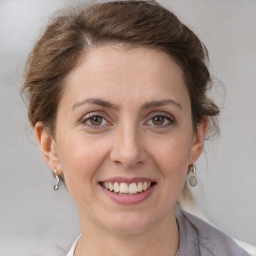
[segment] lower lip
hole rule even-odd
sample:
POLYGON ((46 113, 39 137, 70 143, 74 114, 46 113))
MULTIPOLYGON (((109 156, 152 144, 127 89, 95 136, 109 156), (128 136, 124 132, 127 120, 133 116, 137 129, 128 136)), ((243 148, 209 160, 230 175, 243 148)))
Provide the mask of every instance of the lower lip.
POLYGON ((145 191, 139 193, 134 195, 120 195, 113 192, 111 192, 102 186, 100 185, 105 194, 112 200, 117 203, 122 204, 137 204, 142 202, 148 198, 152 193, 155 187, 155 185, 152 186, 145 191))

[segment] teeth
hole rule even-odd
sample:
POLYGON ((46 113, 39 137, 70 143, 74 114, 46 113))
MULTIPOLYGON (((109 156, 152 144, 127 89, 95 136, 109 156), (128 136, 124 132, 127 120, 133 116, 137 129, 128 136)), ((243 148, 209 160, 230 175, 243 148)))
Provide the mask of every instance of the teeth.
POLYGON ((143 189, 144 191, 147 190, 147 182, 144 182, 143 185, 143 189))
POLYGON ((114 190, 113 185, 113 184, 109 182, 108 184, 108 188, 106 187, 104 188, 110 189, 108 190, 113 191, 114 190))
POLYGON ((151 186, 151 182, 146 182, 145 180, 145 182, 131 183, 132 184, 123 183, 113 182, 115 183, 109 182, 104 182, 102 185, 107 189, 112 192, 113 191, 121 195, 126 194, 136 194, 139 192, 145 191, 151 186))
POLYGON ((138 192, 137 185, 135 183, 131 183, 129 186, 129 194, 134 194, 138 192))
POLYGON ((128 184, 124 183, 121 183, 120 186, 120 192, 123 193, 128 193, 129 191, 129 189, 128 184))
POLYGON ((109 189, 109 183, 108 182, 104 182, 104 187, 107 189, 109 189))
POLYGON ((120 192, 120 188, 118 183, 116 181, 114 184, 114 192, 120 192))
POLYGON ((137 188, 138 192, 142 192, 143 188, 142 182, 139 182, 137 188))

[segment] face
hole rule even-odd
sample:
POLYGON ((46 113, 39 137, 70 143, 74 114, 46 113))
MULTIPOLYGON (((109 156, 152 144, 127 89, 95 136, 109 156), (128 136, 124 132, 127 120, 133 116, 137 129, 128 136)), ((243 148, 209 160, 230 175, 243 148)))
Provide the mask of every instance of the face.
POLYGON ((129 49, 111 46, 101 46, 90 50, 80 61, 67 78, 66 86, 58 108, 55 134, 54 138, 39 122, 36 127, 37 137, 44 155, 51 169, 57 168, 58 174, 64 173, 66 183, 69 191, 78 205, 81 220, 103 229, 115 232, 126 233, 139 232, 165 222, 174 214, 175 203, 183 188, 188 168, 199 156, 202 150, 204 137, 206 130, 205 125, 198 125, 198 134, 194 134, 192 125, 190 99, 182 75, 182 71, 174 61, 164 53, 153 49, 141 48, 129 49))

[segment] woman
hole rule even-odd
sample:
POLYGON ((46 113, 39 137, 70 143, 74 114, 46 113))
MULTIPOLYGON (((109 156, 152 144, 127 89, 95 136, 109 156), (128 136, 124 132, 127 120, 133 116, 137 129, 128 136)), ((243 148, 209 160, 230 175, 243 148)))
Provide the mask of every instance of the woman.
POLYGON ((22 91, 27 93, 29 101, 29 119, 35 130, 36 136, 43 156, 53 172, 56 182, 54 189, 59 189, 60 181, 64 182, 78 206, 82 234, 73 245, 68 255, 164 255, 168 256, 181 255, 248 255, 227 236, 195 217, 182 211, 176 203, 181 195, 188 195, 187 186, 197 186, 195 162, 201 154, 206 136, 217 131, 216 118, 220 109, 207 97, 210 81, 210 75, 206 65, 207 50, 194 33, 177 19, 175 15, 154 1, 116 1, 66 10, 54 17, 42 37, 35 46, 28 60, 24 84, 22 91))

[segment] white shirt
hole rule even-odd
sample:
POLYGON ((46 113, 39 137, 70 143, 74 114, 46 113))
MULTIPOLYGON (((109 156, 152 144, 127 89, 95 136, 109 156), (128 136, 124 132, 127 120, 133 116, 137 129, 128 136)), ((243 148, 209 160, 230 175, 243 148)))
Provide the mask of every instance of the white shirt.
POLYGON ((75 251, 76 246, 78 241, 81 236, 81 233, 77 239, 76 239, 71 248, 66 256, 73 256, 75 251))

